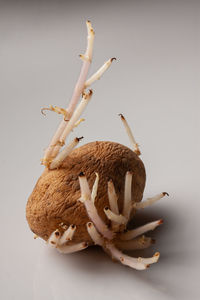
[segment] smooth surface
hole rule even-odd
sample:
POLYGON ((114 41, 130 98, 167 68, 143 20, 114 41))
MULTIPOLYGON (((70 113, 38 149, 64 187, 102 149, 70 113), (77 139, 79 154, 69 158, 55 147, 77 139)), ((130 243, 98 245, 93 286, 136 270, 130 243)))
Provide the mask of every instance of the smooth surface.
POLYGON ((1 300, 35 300, 124 299, 151 300, 164 299, 200 299, 199 272, 200 264, 199 213, 200 209, 199 174, 200 163, 199 154, 200 147, 199 134, 200 127, 199 118, 200 107, 199 102, 199 24, 200 1, 144 1, 79 1, 20 1, 0 1, 0 66, 1 136, 1 206, 0 210, 1 230, 0 265, 0 282, 1 300), (158 249, 161 254, 160 261, 146 271, 135 271, 112 261, 101 249, 91 249, 72 255, 62 255, 47 247, 41 239, 34 240, 25 219, 25 207, 27 199, 43 169, 39 162, 43 152, 59 122, 60 117, 50 111, 45 118, 40 112, 40 108, 51 104, 65 107, 72 93, 81 65, 78 55, 84 52, 86 41, 85 19, 91 19, 96 33, 93 65, 91 69, 91 73, 110 57, 118 57, 101 80, 93 86, 94 96, 84 116, 86 119, 69 138, 84 135, 84 143, 95 140, 112 140, 130 146, 129 142, 117 113, 124 113, 140 146, 147 173, 146 198, 165 190, 171 195, 150 208, 144 210, 138 219, 144 224, 143 216, 148 221, 164 218, 164 224, 149 235, 156 236, 157 242, 153 248, 143 252, 144 256, 152 255, 158 249))

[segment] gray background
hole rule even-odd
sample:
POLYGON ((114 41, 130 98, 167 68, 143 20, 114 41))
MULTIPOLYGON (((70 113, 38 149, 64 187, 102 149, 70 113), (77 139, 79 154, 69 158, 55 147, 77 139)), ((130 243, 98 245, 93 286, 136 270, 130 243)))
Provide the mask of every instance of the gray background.
POLYGON ((199 249, 200 245, 199 232, 199 170, 200 166, 199 117, 199 27, 200 1, 137 1, 31 1, 0 2, 0 40, 1 162, 1 206, 0 210, 1 230, 0 265, 0 287, 1 299, 49 299, 150 299, 200 299, 199 278, 199 249), (65 107, 72 93, 81 65, 78 55, 84 52, 86 44, 86 30, 85 23, 86 19, 91 19, 96 33, 93 63, 91 73, 110 57, 114 56, 118 59, 100 81, 93 86, 94 96, 84 115, 86 119, 71 137, 84 135, 84 143, 96 140, 113 140, 131 146, 117 114, 122 112, 126 116, 140 145, 147 173, 147 182, 144 196, 148 197, 163 191, 168 191, 170 196, 145 211, 137 220, 152 220, 162 217, 165 223, 152 234, 158 240, 154 247, 142 253, 147 256, 157 250, 161 252, 160 262, 142 273, 112 262, 100 249, 91 249, 72 255, 62 255, 47 247, 41 239, 34 240, 25 219, 25 207, 27 199, 43 169, 39 162, 43 152, 59 122, 60 116, 50 112, 45 117, 40 114, 40 108, 49 104, 65 107))

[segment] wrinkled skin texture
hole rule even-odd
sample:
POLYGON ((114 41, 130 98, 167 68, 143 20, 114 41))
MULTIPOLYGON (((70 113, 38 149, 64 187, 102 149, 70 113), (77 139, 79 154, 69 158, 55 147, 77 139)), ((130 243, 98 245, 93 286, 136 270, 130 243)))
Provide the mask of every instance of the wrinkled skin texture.
POLYGON ((119 210, 122 211, 123 200, 124 196, 124 189, 125 175, 128 170, 133 172, 132 191, 132 198, 133 202, 138 202, 142 200, 146 177, 143 163, 139 157, 130 149, 120 144, 112 142, 92 142, 76 149, 67 157, 60 168, 56 170, 49 170, 46 168, 37 182, 35 187, 27 202, 26 213, 27 220, 32 231, 46 241, 54 230, 59 229, 62 234, 64 230, 59 223, 64 223, 67 227, 71 224, 78 226, 73 239, 70 244, 84 241, 92 245, 92 241, 87 232, 86 223, 90 221, 83 203, 77 200, 80 198, 80 190, 78 178, 79 172, 84 172, 88 180, 91 190, 95 179, 95 172, 99 173, 99 184, 97 196, 95 202, 96 207, 100 216, 109 227, 110 223, 103 211, 104 207, 109 206, 107 190, 107 183, 109 179, 113 180, 118 199, 119 210))

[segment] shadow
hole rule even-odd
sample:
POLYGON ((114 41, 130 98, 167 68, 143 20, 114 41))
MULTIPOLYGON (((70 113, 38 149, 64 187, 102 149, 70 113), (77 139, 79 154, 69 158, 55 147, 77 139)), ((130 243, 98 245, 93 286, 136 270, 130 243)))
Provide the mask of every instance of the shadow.
MULTIPOLYGON (((151 222, 162 219, 163 223, 154 230, 149 232, 145 233, 145 236, 151 237, 155 240, 155 244, 153 244, 150 248, 142 250, 132 251, 132 254, 137 257, 138 256, 150 256, 156 251, 160 251, 160 246, 162 250, 162 248, 165 247, 165 241, 166 243, 166 248, 167 246, 167 241, 171 239, 171 233, 173 232, 174 234, 174 229, 179 227, 180 223, 181 221, 182 223, 181 217, 180 215, 180 220, 176 213, 171 209, 162 208, 148 207, 150 208, 146 208, 143 210, 139 210, 134 217, 129 223, 128 226, 128 230, 133 229, 151 222)), ((178 243, 178 239, 177 238, 176 243, 178 243)))

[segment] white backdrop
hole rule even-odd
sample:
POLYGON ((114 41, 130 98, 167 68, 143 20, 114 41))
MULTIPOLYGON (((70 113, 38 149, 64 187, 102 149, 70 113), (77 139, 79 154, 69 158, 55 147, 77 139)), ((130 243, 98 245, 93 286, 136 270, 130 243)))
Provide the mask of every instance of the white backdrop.
POLYGON ((1 143, 1 208, 0 287, 2 299, 38 300, 65 299, 149 299, 200 299, 200 292, 198 279, 200 266, 199 253, 200 244, 199 233, 199 169, 200 165, 199 154, 200 147, 199 134, 199 67, 199 1, 142 1, 84 1, 68 3, 68 1, 30 1, 0 2, 0 59, 1 143), (170 197, 163 200, 137 217, 140 223, 144 220, 164 219, 164 224, 152 234, 157 241, 153 248, 143 252, 145 256, 159 250, 161 254, 160 262, 142 273, 112 262, 100 249, 88 249, 80 253, 66 256, 48 248, 42 240, 34 240, 25 218, 26 201, 43 169, 39 162, 43 152, 59 122, 60 117, 49 112, 46 117, 40 114, 40 108, 49 104, 65 107, 69 100, 81 65, 78 55, 84 52, 86 44, 86 33, 85 22, 88 18, 92 21, 96 33, 93 65, 90 73, 95 70, 110 57, 117 57, 111 68, 100 81, 93 86, 94 96, 84 116, 87 120, 77 128, 76 135, 85 137, 84 143, 96 140, 110 140, 131 146, 117 114, 122 113, 126 116, 140 145, 147 174, 145 197, 149 197, 163 191, 169 192, 170 197))

